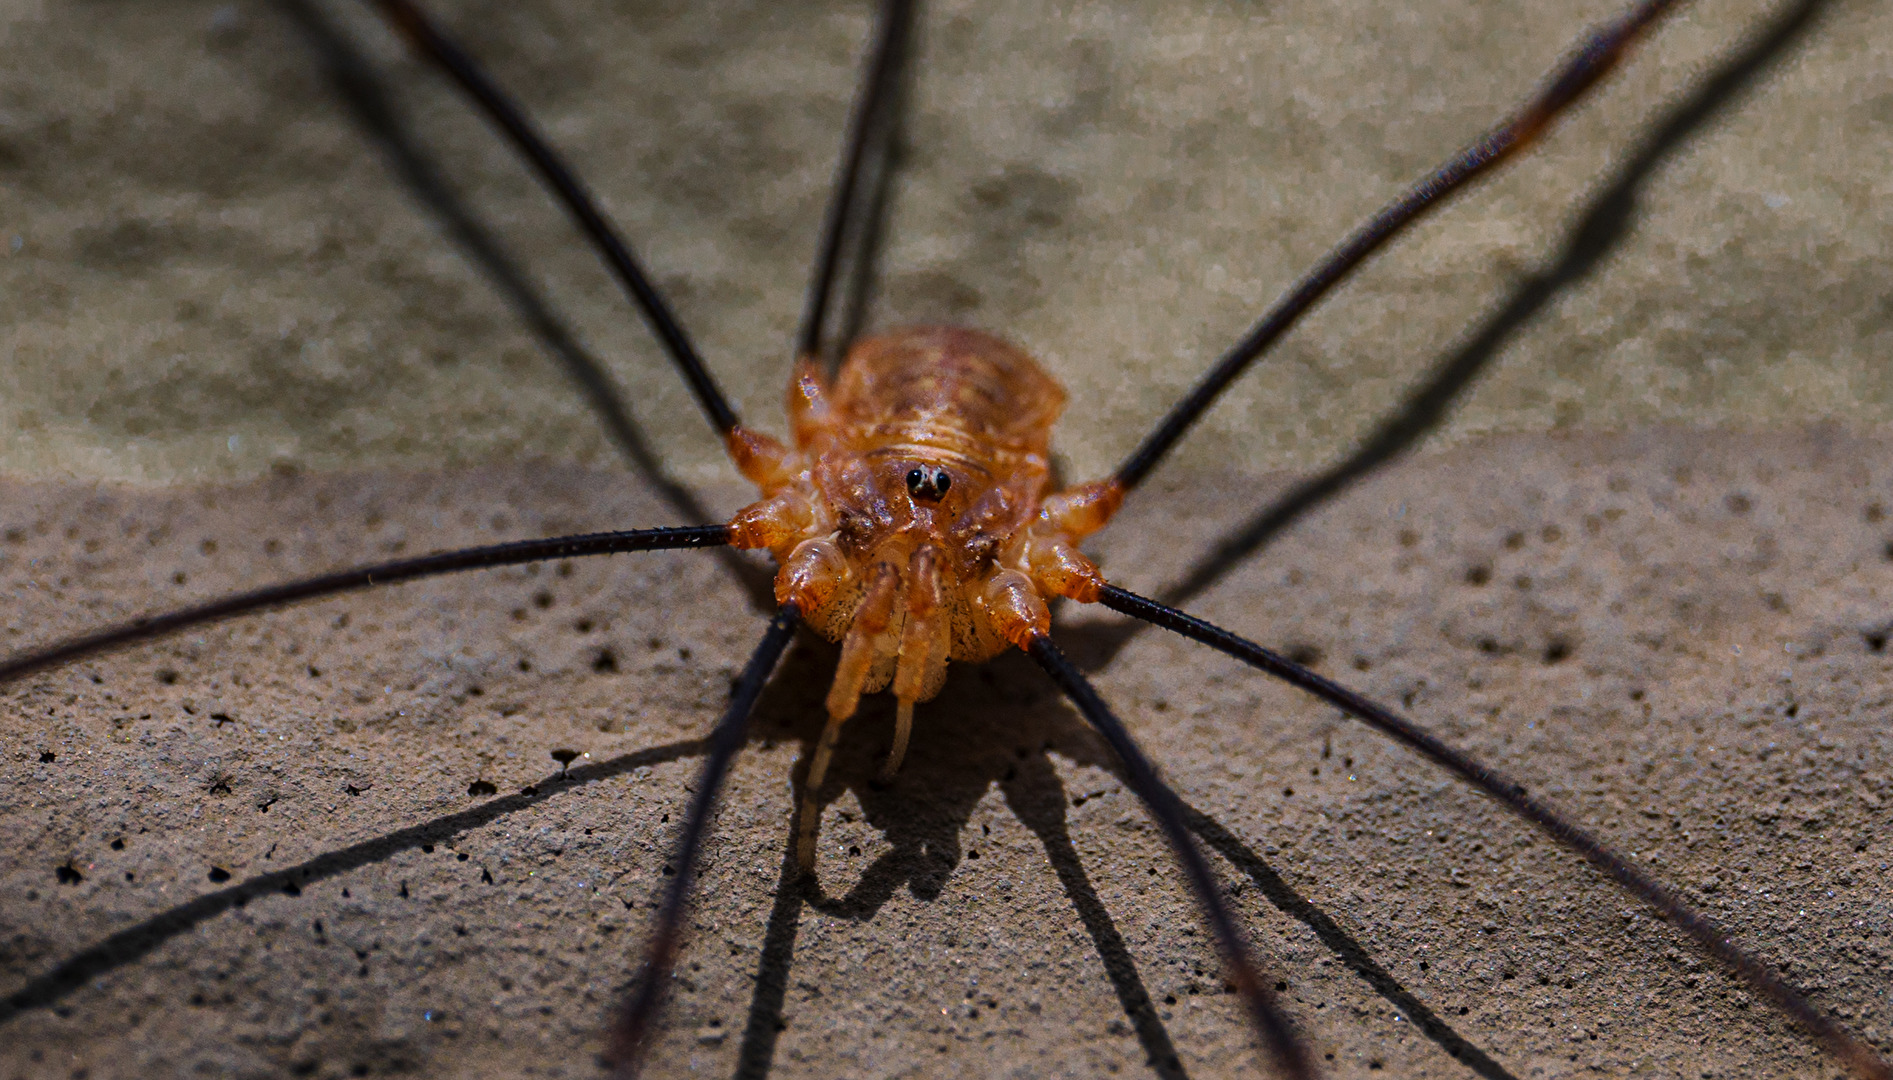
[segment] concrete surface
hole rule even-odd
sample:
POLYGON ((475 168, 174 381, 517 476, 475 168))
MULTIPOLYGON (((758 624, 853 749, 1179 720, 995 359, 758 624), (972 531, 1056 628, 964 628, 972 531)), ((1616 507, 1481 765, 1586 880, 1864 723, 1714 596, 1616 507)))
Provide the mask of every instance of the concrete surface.
MULTIPOLYGON (((1646 170, 1637 150, 1772 13, 1762 4, 1704 5, 1672 24, 1537 156, 1456 205, 1374 265, 1240 387, 1098 547, 1132 587, 1171 586, 1290 482, 1340 454, 1558 253, 1587 202, 1626 175, 1641 179, 1631 230, 1502 346, 1427 448, 1314 514, 1195 600, 1202 613, 1303 653, 1482 752, 1664 874, 1856 1029, 1893 1046, 1887 861, 1886 426, 1893 417, 1885 148, 1893 114, 1886 8, 1830 3, 1778 61, 1646 170)), ((0 13, 1 466, 7 649, 219 590, 401 552, 557 530, 677 521, 649 478, 622 471, 596 422, 412 183, 441 169, 626 390, 663 466, 721 513, 742 501, 697 415, 589 258, 478 123, 350 7, 16 4, 0 13), (323 73, 352 48, 374 66, 431 167, 391 157, 323 73)), ((710 556, 660 555, 411 587, 208 631, 34 679, 5 693, 0 820, 0 1075, 594 1075, 600 1021, 623 985, 704 730, 761 624, 725 565, 710 556), (558 749, 581 751, 576 784, 551 781, 558 749)), ((1003 330, 1040 354, 1074 393, 1058 442, 1074 476, 1108 469, 1199 367, 1336 235, 1513 103, 1604 5, 939 5, 927 6, 922 79, 878 322, 949 318, 1003 330)), ((865 785, 887 736, 885 709, 857 723, 824 826, 824 898, 810 905, 778 889, 792 778, 831 660, 813 644, 791 657, 731 786, 657 1074, 1005 1076, 1250 1073, 1255 1062, 1163 849, 1076 720, 1017 662, 963 672, 923 717, 908 771, 886 792, 865 785)), ((1399 750, 1182 643, 1093 623, 1073 643, 1202 818, 1219 866, 1312 1041, 1338 1075, 1439 1075, 1509 1075, 1800 1076, 1834 1071, 1780 1022, 1595 877, 1399 750)), ((861 5, 481 5, 447 14, 568 147, 653 263, 745 411, 772 427, 801 285, 866 17, 861 5)))

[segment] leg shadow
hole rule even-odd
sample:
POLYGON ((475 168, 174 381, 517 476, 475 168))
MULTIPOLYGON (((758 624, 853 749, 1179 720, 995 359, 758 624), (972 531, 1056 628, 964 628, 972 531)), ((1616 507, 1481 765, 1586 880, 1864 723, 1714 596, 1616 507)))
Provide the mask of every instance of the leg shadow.
POLYGON ((861 336, 878 289, 884 240, 896 193, 895 181, 907 158, 904 140, 907 102, 911 101, 918 69, 910 61, 917 49, 921 21, 917 12, 910 18, 905 37, 896 47, 903 55, 896 62, 900 73, 888 100, 870 121, 869 144, 875 151, 864 162, 860 182, 867 194, 855 219, 844 234, 844 251, 848 253, 840 274, 846 288, 838 299, 840 321, 833 336, 824 340, 831 343, 831 355, 822 358, 825 368, 833 375, 849 347, 861 336))
MULTIPOLYGON (((1154 594, 1164 604, 1181 607, 1197 598, 1297 522, 1362 479, 1401 458, 1449 416, 1454 404, 1498 355, 1505 344, 1557 298, 1592 275, 1634 232, 1642 188, 1658 169, 1721 111, 1729 107, 1804 35, 1827 0, 1802 0, 1740 50, 1663 116, 1602 190, 1589 201, 1552 266, 1521 281, 1499 310, 1477 327, 1463 346, 1439 364, 1394 414, 1384 419, 1352 454, 1316 475, 1299 482, 1218 543, 1179 583, 1154 594)), ((1146 624, 1130 621, 1088 629, 1072 655, 1093 671, 1107 663, 1146 624)))
MULTIPOLYGON (((689 524, 718 521, 694 494, 667 475, 605 368, 575 337, 568 323, 532 285, 519 263, 493 231, 455 191, 445 171, 395 105, 390 91, 356 43, 309 0, 278 0, 279 5, 318 57, 332 89, 348 115, 384 159, 390 170, 462 254, 483 274, 499 296, 577 386, 636 472, 689 524)), ((770 574, 735 551, 719 548, 718 555, 746 590, 756 611, 772 612, 775 608, 770 574)))
POLYGON ((741 1080, 760 1080, 770 1072, 779 1033, 786 1028, 783 1010, 799 925, 806 898, 795 861, 795 825, 791 820, 760 956, 752 999, 740 1048, 735 1076, 741 1080))
POLYGON ((1279 910, 1309 927, 1323 944, 1444 1051, 1487 1080, 1517 1080, 1513 1075, 1482 1050, 1474 1046, 1373 959, 1361 943, 1282 878, 1261 857, 1217 821, 1185 803, 1185 818, 1191 831, 1248 877, 1279 910))
POLYGON ((661 745, 555 774, 512 795, 493 798, 474 807, 329 852, 292 867, 257 876, 194 899, 146 919, 83 950, 0 1000, 0 1026, 29 1010, 49 1007, 98 977, 142 959, 168 941, 229 910, 247 905, 252 900, 279 894, 298 895, 305 885, 385 860, 402 851, 440 844, 578 787, 638 769, 702 754, 706 746, 705 740, 689 740, 661 745))
MULTIPOLYGON (((1233 832, 1185 800, 1183 806, 1187 828, 1249 878, 1277 909, 1309 927, 1320 942, 1438 1046, 1486 1080, 1517 1080, 1514 1075, 1462 1036, 1373 958, 1364 946, 1329 915, 1295 889, 1233 832)), ((1088 743, 1074 743, 1071 750, 1090 751, 1086 756, 1061 750, 1070 760, 1107 770, 1128 788, 1119 759, 1099 740, 1088 743)), ((1051 773, 1051 783, 1057 784, 1056 775, 1051 773)))
MULTIPOLYGON (((1068 794, 1048 754, 1120 775, 1121 765, 1105 743, 1051 694, 1041 675, 1021 658, 1007 657, 952 684, 940 700, 950 715, 970 719, 955 725, 920 722, 903 776, 884 789, 871 783, 885 746, 889 717, 877 698, 851 724, 831 767, 827 805, 847 789, 855 791, 867 823, 884 835, 891 848, 863 869, 847 893, 833 898, 798 880, 791 824, 769 916, 736 1073, 751 1080, 769 1075, 780 1032, 800 920, 808 908, 839 917, 869 921, 903 885, 923 901, 939 896, 961 859, 960 835, 985 792, 997 785, 1017 819, 1034 833, 1095 947, 1108 978, 1154 1073, 1166 1080, 1188 1076, 1120 931, 1087 875, 1068 830, 1068 794)), ((1232 831, 1186 803, 1187 824, 1198 837, 1248 877, 1277 908, 1312 929, 1318 940, 1428 1038, 1485 1080, 1515 1080, 1514 1076, 1440 1017, 1373 957, 1344 927, 1295 889, 1232 831)), ((805 685, 800 692, 782 690, 769 710, 782 718, 764 726, 804 742, 804 760, 795 767, 793 799, 799 804, 806 778, 806 755, 819 735, 819 699, 805 685)), ((819 670, 829 654, 813 648, 801 662, 819 670)))
MULTIPOLYGON (((868 824, 881 832, 891 848, 862 869, 846 893, 830 898, 816 882, 801 881, 794 857, 794 823, 790 824, 735 1075, 752 1080, 767 1076, 785 1020, 783 1012, 801 916, 808 909, 849 920, 870 921, 902 886, 923 902, 939 897, 962 858, 961 835, 984 794, 998 786, 1021 821, 1037 834, 1090 935, 1152 1067, 1165 1080, 1187 1077, 1119 931, 1083 870, 1065 823, 1066 792, 1044 754, 1057 747, 1078 747, 1077 756, 1089 761, 1110 752, 1069 710, 1056 707, 1048 685, 1023 657, 1007 657, 966 673, 919 719, 901 776, 884 787, 873 782, 889 738, 891 713, 884 698, 870 698, 837 747, 821 802, 825 807, 851 789, 868 824), (942 713, 971 720, 952 724, 937 722, 942 713)), ((805 790, 807 759, 819 734, 820 698, 810 698, 794 733, 804 742, 803 758, 794 769, 792 799, 798 806, 805 790)))
POLYGON ((1182 1080, 1188 1075, 1110 913, 1094 890, 1069 834, 1066 813, 1068 794, 1049 760, 1042 753, 1032 755, 1020 764, 1017 775, 1001 785, 1008 804, 1018 819, 1041 840, 1048 859, 1096 947, 1106 973, 1154 1073, 1165 1080, 1182 1080))

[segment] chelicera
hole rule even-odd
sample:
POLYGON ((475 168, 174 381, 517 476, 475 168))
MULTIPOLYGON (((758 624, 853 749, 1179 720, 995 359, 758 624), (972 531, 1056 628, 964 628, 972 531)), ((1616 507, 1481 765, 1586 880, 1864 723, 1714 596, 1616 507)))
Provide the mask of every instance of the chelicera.
POLYGON ((1522 112, 1461 153, 1350 237, 1231 350, 1122 467, 1105 479, 1062 489, 1053 482, 1049 445, 1064 393, 1029 356, 995 336, 958 327, 910 327, 854 343, 832 377, 821 365, 838 252, 861 235, 877 154, 884 166, 910 9, 888 3, 859 113, 788 396, 790 445, 741 425, 667 307, 577 181, 473 61, 407 0, 382 0, 381 8, 421 52, 444 67, 526 152, 621 275, 761 499, 724 524, 551 538, 403 560, 269 588, 104 631, 0 663, 0 678, 11 678, 103 649, 216 619, 364 586, 460 570, 613 552, 727 545, 768 551, 776 559, 776 616, 735 687, 693 798, 670 884, 651 930, 646 965, 614 1029, 614 1058, 621 1073, 637 1071, 677 951, 694 865, 717 795, 756 699, 797 627, 803 624, 842 646, 823 729, 804 786, 795 856, 804 874, 814 872, 819 789, 837 740, 865 694, 890 688, 897 703, 895 736, 882 775, 893 776, 905 755, 915 705, 940 691, 952 662, 976 663, 1016 648, 1038 662, 1110 745, 1182 863, 1237 990, 1281 1074, 1302 1077, 1316 1071, 1256 964, 1184 823, 1179 803, 1096 692, 1052 642, 1049 602, 1099 603, 1190 637, 1301 687, 1417 749, 1522 815, 1655 907, 1862 1076, 1888 1077, 1886 1065, 1661 884, 1504 778, 1378 704, 1226 631, 1113 585, 1078 546, 1100 528, 1225 387, 1347 272, 1440 199, 1517 151, 1599 78, 1672 3, 1649 0, 1591 36, 1522 112))

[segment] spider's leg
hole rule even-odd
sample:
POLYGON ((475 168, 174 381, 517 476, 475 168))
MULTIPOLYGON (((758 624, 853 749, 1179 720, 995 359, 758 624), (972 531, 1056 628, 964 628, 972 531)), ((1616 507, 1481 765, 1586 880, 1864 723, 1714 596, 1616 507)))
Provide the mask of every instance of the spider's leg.
POLYGON ((1115 473, 1113 479, 1124 490, 1136 486, 1207 411, 1223 391, 1333 288, 1371 255, 1425 213, 1532 142, 1561 113, 1612 70, 1630 46, 1679 0, 1642 0, 1618 19, 1592 31, 1549 77, 1540 91, 1519 111, 1469 145, 1376 213, 1327 254, 1216 362, 1195 388, 1178 403, 1115 473))
POLYGON ((722 547, 729 542, 728 526, 714 525, 583 534, 473 547, 363 566, 239 593, 106 628, 0 660, 0 684, 27 674, 126 645, 143 642, 194 626, 350 591, 462 571, 583 556, 666 549, 722 547))
POLYGON ((796 356, 814 359, 832 368, 860 329, 869 290, 900 132, 914 21, 915 0, 883 0, 877 37, 858 90, 831 199, 826 211, 817 258, 811 274, 796 343, 796 356))
POLYGON ((1807 1032, 1863 1080, 1893 1080, 1893 1069, 1868 1046, 1841 1028, 1785 982, 1765 963, 1734 943, 1722 929, 1673 891, 1549 806, 1527 794, 1523 786, 1395 712, 1280 655, 1210 623, 1121 588, 1107 584, 1099 600, 1104 606, 1191 638, 1310 693, 1422 754, 1534 825, 1646 903, 1807 1032))
POLYGON ((674 870, 645 943, 645 960, 630 997, 612 1031, 610 1053, 617 1076, 635 1076, 680 942, 681 927, 696 863, 718 794, 736 754, 743 744, 751 711, 801 619, 793 601, 778 611, 735 685, 729 707, 709 737, 709 752, 696 786, 672 864, 674 870))
POLYGON ((1781 56, 1810 27, 1823 0, 1803 0, 1787 9, 1672 108, 1586 203, 1553 262, 1520 282, 1505 303, 1468 332, 1467 339, 1407 394, 1397 409, 1377 422, 1344 458, 1297 482, 1216 543, 1179 583, 1158 594, 1169 605, 1184 605, 1319 505, 1403 454, 1441 424, 1462 393, 1480 376, 1517 332, 1579 282, 1592 275, 1635 229, 1639 197, 1653 175, 1763 68, 1781 56))
POLYGON ((1183 807, 1175 793, 1165 785, 1126 729, 1083 676, 1045 633, 1031 637, 1027 652, 1047 671, 1087 720, 1105 738, 1124 765, 1130 785, 1157 821, 1183 868, 1215 938, 1229 974, 1283 1076, 1303 1080, 1314 1075, 1305 1048, 1250 958, 1249 948, 1221 894, 1220 888, 1187 828, 1183 807))
POLYGON ((627 242, 623 240, 578 176, 539 133, 519 105, 504 92, 469 53, 436 25, 412 0, 375 0, 377 8, 421 56, 441 68, 505 134, 596 248, 661 343, 719 435, 728 435, 739 419, 667 301, 650 280, 627 242))

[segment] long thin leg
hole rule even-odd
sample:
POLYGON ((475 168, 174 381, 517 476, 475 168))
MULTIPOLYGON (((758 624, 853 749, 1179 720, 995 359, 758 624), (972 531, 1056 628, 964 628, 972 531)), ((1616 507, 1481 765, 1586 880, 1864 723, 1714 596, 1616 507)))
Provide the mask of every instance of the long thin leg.
POLYGON ((1678 99, 1620 162, 1608 182, 1593 193, 1575 218, 1561 249, 1547 266, 1520 282, 1502 306, 1468 330, 1463 341, 1420 383, 1411 388, 1396 410, 1380 419, 1343 458, 1302 479, 1274 499, 1197 561, 1185 580, 1161 593, 1163 603, 1184 605, 1293 524, 1370 473, 1406 453, 1443 422, 1461 395, 1499 356, 1508 342, 1550 304, 1599 269, 1627 240, 1637 224, 1636 207, 1651 178, 1747 88, 1765 67, 1778 61, 1808 31, 1825 0, 1797 0, 1781 9, 1748 43, 1725 58, 1684 97, 1678 99))
POLYGON ((1210 370, 1199 384, 1177 404, 1113 476, 1117 484, 1126 489, 1136 486, 1209 408, 1221 393, 1328 292, 1373 253, 1433 207, 1532 142, 1562 112, 1613 69, 1629 47, 1680 0, 1644 0, 1614 22, 1592 31, 1546 82, 1543 89, 1516 114, 1468 146, 1371 217, 1328 254, 1284 296, 1210 370))
POLYGON ((617 1076, 635 1077, 680 941, 681 924, 710 815, 734 757, 742 745, 754 705, 800 621, 800 612, 792 601, 778 611, 734 687, 730 706, 709 736, 710 748, 673 859, 674 872, 647 940, 644 965, 612 1033, 610 1055, 617 1076))
POLYGON ((671 308, 575 173, 537 131, 520 107, 508 97, 463 48, 438 28, 412 0, 372 0, 384 17, 409 43, 416 52, 442 69, 506 135, 597 249, 655 333, 719 434, 726 435, 739 424, 737 416, 671 308))
POLYGON ((1202 855, 1189 834, 1180 800, 1163 782, 1121 722, 1046 634, 1033 637, 1027 649, 1111 746, 1125 766, 1131 786, 1155 818, 1184 869, 1217 942, 1232 981, 1249 1008, 1252 1019, 1284 1076, 1304 1080, 1314 1075, 1304 1047, 1249 957, 1249 950, 1202 855))
POLYGON ((893 145, 898 135, 902 80, 908 55, 915 3, 911 0, 885 0, 880 11, 878 37, 854 104, 836 185, 824 219, 821 243, 809 285, 796 345, 796 356, 827 360, 829 352, 846 350, 852 304, 838 301, 842 266, 849 265, 855 270, 847 276, 859 287, 865 286, 864 262, 871 259, 878 214, 891 173, 893 145), (831 312, 838 307, 843 321, 835 340, 828 339, 831 312))
POLYGON ((1124 589, 1107 585, 1099 599, 1104 606, 1194 639, 1310 693, 1414 749, 1492 797, 1572 851, 1652 907, 1810 1034, 1859 1076, 1868 1080, 1893 1080, 1893 1069, 1869 1048, 1828 1019, 1761 961, 1734 944, 1723 930, 1673 892, 1549 806, 1527 795, 1524 787, 1396 713, 1277 654, 1224 629, 1124 589))
POLYGON ((167 635, 189 627, 352 590, 462 571, 565 558, 650 550, 717 547, 729 543, 728 526, 713 525, 582 534, 461 549, 350 569, 240 593, 162 614, 146 616, 0 661, 0 684, 33 672, 110 649, 167 635))
POLYGON ((329 81, 351 116, 398 176, 544 347, 561 363, 627 457, 665 491, 665 495, 685 519, 706 519, 712 515, 683 508, 690 495, 662 477, 656 461, 634 423, 623 398, 598 360, 585 348, 480 216, 451 188, 445 171, 424 148, 393 100, 391 90, 373 68, 353 37, 344 33, 313 0, 284 0, 282 6, 317 50, 329 81))

